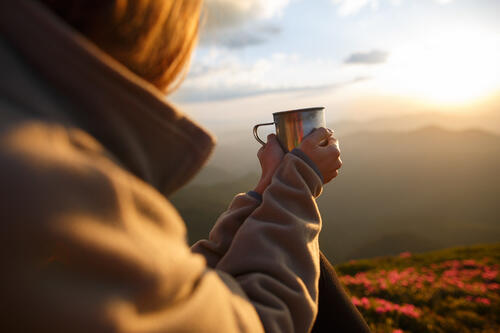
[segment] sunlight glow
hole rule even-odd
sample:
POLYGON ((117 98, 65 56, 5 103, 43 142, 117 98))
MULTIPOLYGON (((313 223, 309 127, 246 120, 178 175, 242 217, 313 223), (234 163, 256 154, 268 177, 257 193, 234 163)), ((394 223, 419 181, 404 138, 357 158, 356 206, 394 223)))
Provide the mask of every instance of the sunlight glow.
POLYGON ((500 88, 500 34, 493 34, 489 32, 461 28, 463 29, 439 30, 429 34, 422 41, 403 46, 393 52, 389 61, 380 74, 385 86, 393 92, 408 95, 419 98, 427 102, 442 105, 454 105, 472 102, 494 92, 500 88))

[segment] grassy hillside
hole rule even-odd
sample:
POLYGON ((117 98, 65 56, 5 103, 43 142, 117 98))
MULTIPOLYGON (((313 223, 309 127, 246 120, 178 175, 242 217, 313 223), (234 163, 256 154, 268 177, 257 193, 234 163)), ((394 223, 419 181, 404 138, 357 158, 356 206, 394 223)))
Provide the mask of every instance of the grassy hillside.
POLYGON ((500 243, 493 245, 481 245, 457 248, 421 254, 402 253, 398 256, 352 261, 336 267, 340 279, 352 297, 353 302, 361 312, 374 332, 388 332, 392 333, 413 332, 459 333, 464 332, 500 332, 500 243))

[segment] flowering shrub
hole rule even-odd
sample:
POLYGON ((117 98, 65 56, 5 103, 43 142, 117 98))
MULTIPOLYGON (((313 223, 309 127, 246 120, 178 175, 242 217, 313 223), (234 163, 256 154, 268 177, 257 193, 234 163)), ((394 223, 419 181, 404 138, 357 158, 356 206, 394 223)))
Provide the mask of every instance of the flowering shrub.
POLYGON ((454 249, 418 255, 405 252, 396 257, 381 258, 369 260, 352 261, 337 267, 341 281, 351 295, 353 304, 360 310, 374 332, 388 332, 392 333, 417 332, 500 332, 500 245, 491 245, 454 249))

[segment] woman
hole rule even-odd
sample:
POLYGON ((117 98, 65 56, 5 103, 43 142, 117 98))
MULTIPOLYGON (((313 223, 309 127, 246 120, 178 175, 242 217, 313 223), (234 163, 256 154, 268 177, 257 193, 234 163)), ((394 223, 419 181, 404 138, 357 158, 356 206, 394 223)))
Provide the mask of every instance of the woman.
POLYGON ((314 199, 321 193, 322 185, 335 177, 340 166, 339 151, 331 132, 321 128, 309 136, 294 154, 284 154, 273 135, 258 155, 262 168, 262 177, 255 190, 235 196, 228 210, 219 218, 208 240, 200 241, 191 249, 187 246, 184 222, 165 197, 187 182, 200 169, 212 150, 213 139, 206 131, 164 101, 164 93, 172 90, 182 77, 197 37, 201 1, 133 0, 46 0, 34 1, 0 1, 0 63, 2 74, 0 89, 0 131, 2 282, 2 316, 0 331, 73 332, 123 331, 130 332, 306 332, 311 329, 317 312, 319 267, 318 234, 322 222, 314 199), (320 145, 327 138, 328 146, 320 145))

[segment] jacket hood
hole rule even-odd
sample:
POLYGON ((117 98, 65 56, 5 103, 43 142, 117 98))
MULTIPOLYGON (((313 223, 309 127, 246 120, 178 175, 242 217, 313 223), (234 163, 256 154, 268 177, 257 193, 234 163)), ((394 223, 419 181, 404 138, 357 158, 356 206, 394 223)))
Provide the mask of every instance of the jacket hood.
MULTIPOLYGON (((65 108, 66 116, 78 127, 93 135, 124 167, 167 196, 188 182, 204 164, 213 150, 214 140, 209 133, 165 101, 165 96, 156 88, 116 61, 42 5, 36 1, 21 0, 17 1, 0 1, 0 33, 23 63, 32 70, 45 82, 44 92, 54 98, 54 91, 68 101, 70 108, 65 108)), ((3 84, 0 89, 7 88, 10 100, 22 101, 22 105, 46 116, 53 116, 51 112, 39 106, 36 99, 30 99, 29 87, 16 81, 3 84)), ((2 71, 16 70, 5 63, 1 63, 2 71)))

